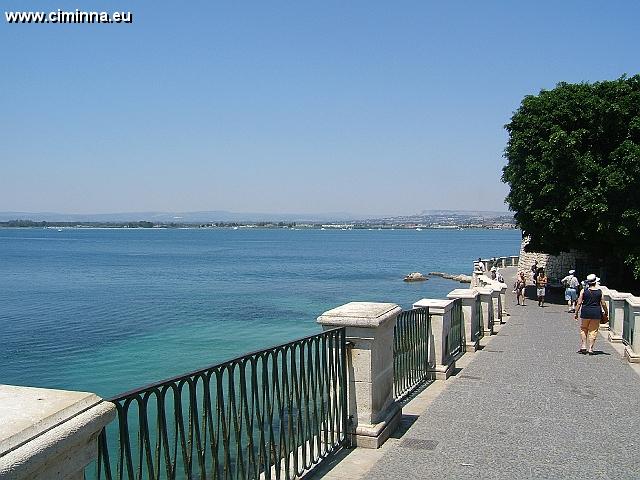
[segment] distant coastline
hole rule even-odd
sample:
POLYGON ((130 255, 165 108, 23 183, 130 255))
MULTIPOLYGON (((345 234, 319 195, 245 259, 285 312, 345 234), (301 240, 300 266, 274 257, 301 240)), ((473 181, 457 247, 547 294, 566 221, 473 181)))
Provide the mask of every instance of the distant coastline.
POLYGON ((0 222, 0 228, 85 229, 219 229, 275 229, 308 230, 312 229, 321 230, 393 230, 397 229, 414 230, 430 229, 435 230, 458 229, 516 229, 515 224, 503 223, 477 223, 471 224, 465 223, 440 225, 442 224, 388 223, 361 223, 357 222, 349 223, 325 223, 269 222, 244 223, 230 222, 216 222, 204 224, 184 223, 159 223, 143 221, 135 222, 55 222, 23 220, 14 220, 12 221, 0 222))
POLYGON ((228 212, 197 212, 177 215, 152 213, 87 215, 39 214, 0 212, 0 228, 233 228, 278 228, 301 229, 454 229, 513 229, 517 228, 512 214, 503 212, 444 211, 424 211, 415 215, 368 218, 346 218, 338 214, 332 218, 322 215, 317 218, 307 218, 290 214, 258 217, 258 214, 235 214, 228 212))

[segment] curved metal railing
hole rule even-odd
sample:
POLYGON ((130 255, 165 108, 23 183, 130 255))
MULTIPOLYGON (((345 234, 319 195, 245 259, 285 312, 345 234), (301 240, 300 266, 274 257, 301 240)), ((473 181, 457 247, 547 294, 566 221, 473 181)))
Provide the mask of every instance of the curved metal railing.
POLYGON ((112 480, 117 479, 289 479, 297 477, 346 443, 347 419, 346 396, 346 348, 344 327, 245 355, 229 361, 128 392, 111 399, 117 407, 117 420, 103 430, 99 438, 99 455, 96 474, 98 479, 112 480))
POLYGON ((451 322, 450 329, 446 338, 445 359, 455 359, 465 352, 464 339, 464 319, 462 309, 462 299, 458 298, 453 301, 451 312, 451 322))
POLYGON ((398 316, 394 331, 394 349, 393 353, 394 381, 394 396, 399 399, 409 394, 418 386, 429 380, 429 372, 431 327, 429 309, 425 307, 404 311, 398 316))

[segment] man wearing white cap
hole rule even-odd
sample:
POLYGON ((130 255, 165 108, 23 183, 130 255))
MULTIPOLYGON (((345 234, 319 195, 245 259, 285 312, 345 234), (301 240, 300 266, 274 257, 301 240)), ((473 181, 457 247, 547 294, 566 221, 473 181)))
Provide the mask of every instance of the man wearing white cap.
POLYGON ((565 300, 567 301, 569 308, 569 313, 574 313, 576 304, 577 296, 577 287, 579 286, 579 282, 575 275, 575 270, 571 269, 573 270, 569 270, 569 275, 565 276, 560 282, 565 286, 565 300))

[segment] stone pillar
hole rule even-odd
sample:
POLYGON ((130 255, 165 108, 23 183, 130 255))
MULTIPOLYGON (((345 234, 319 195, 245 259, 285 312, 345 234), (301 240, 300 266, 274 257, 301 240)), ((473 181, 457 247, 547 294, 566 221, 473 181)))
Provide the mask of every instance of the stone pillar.
POLYGON ((493 293, 493 289, 486 287, 477 287, 473 289, 478 293, 478 300, 481 304, 481 308, 484 332, 484 335, 490 335, 494 334, 494 320, 495 322, 492 297, 493 293))
POLYGON ((493 313, 494 323, 502 324, 503 322, 501 299, 500 293, 502 288, 497 285, 498 282, 491 282, 484 287, 491 290, 491 294, 493 313))
POLYGON ((394 329, 397 317, 402 310, 398 305, 389 303, 351 302, 323 313, 317 320, 325 330, 337 327, 346 327, 346 340, 352 343, 352 348, 348 349, 347 369, 348 383, 348 412, 352 425, 352 440, 355 445, 367 448, 378 448, 397 427, 401 419, 401 406, 394 401, 393 388, 393 345, 394 329))
POLYGON ((494 290, 498 290, 499 296, 499 305, 498 303, 499 318, 501 322, 504 322, 504 318, 507 314, 506 309, 506 296, 507 284, 502 282, 492 281, 492 287, 494 290))
POLYGON ((625 293, 614 290, 609 290, 609 295, 610 299, 609 308, 610 320, 609 327, 610 325, 609 341, 617 343, 622 341, 623 326, 625 303, 627 298, 631 297, 631 293, 625 293))
POLYGON ((627 307, 629 311, 630 345, 625 347, 625 358, 632 363, 640 363, 640 298, 638 297, 631 296, 626 298, 627 307))
POLYGON ((480 276, 483 275, 483 272, 476 270, 474 270, 472 274, 472 280, 471 285, 472 289, 474 287, 480 286, 480 276))
POLYGON ((7 480, 82 480, 84 476, 84 469, 97 455, 97 438, 103 427, 115 417, 115 405, 91 393, 4 385, 0 385, 0 478, 7 480))
POLYGON ((479 347, 479 336, 475 334, 478 328, 480 332, 484 331, 483 325, 478 325, 480 320, 477 316, 476 303, 478 300, 478 292, 472 289, 455 289, 447 295, 447 299, 453 299, 460 298, 462 303, 462 310, 464 318, 464 336, 466 347, 466 351, 470 351, 475 352, 479 347))
POLYGON ((431 320, 432 343, 434 356, 434 364, 430 366, 430 372, 435 380, 446 380, 451 374, 455 367, 455 360, 446 354, 446 345, 451 329, 451 311, 454 301, 452 300, 426 299, 422 299, 413 304, 413 308, 428 307, 431 320))

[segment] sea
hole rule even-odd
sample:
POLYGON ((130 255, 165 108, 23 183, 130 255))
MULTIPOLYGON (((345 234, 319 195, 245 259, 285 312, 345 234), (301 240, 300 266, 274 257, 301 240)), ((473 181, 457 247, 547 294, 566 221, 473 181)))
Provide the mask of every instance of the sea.
POLYGON ((521 238, 520 230, 450 229, 396 230, 272 229, 247 228, 191 229, 156 229, 21 228, 0 230, 0 383, 94 392, 106 398, 150 383, 218 363, 257 350, 322 331, 315 319, 327 310, 351 301, 395 302, 406 309, 421 298, 445 298, 450 290, 469 286, 434 276, 425 282, 405 283, 402 277, 411 272, 471 273, 474 258, 518 255, 521 238))

